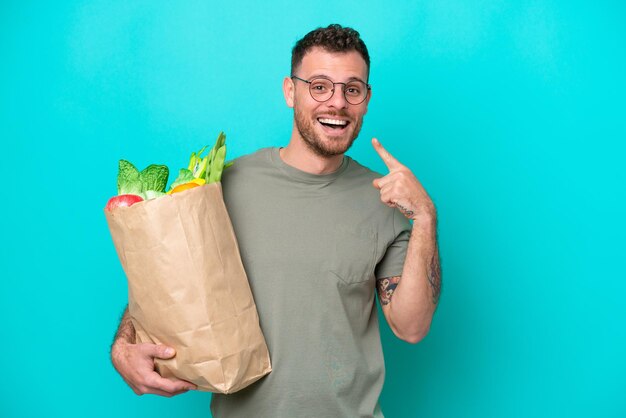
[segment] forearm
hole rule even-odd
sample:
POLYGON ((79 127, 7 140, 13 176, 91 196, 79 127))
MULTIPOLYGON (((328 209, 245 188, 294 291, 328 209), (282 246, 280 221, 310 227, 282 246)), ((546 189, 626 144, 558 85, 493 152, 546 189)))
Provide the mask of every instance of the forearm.
POLYGON ((127 305, 125 310, 121 319, 120 324, 117 331, 113 341, 113 346, 116 342, 120 341, 133 344, 136 342, 136 338, 135 329, 130 316, 127 305))
POLYGON ((422 339, 428 332, 432 318, 438 303, 441 287, 441 279, 436 227, 436 217, 432 216, 424 220, 416 220, 414 223, 401 278, 388 304, 391 324, 396 335, 408 341, 416 342, 422 339))
POLYGON ((174 348, 161 344, 136 344, 136 336, 134 327, 127 306, 121 320, 111 348, 111 359, 113 366, 124 380, 138 396, 149 393, 169 397, 197 388, 193 383, 171 377, 163 379, 155 370, 155 359, 171 359, 175 354, 174 348))
POLYGON ((440 267, 436 231, 437 219, 435 207, 426 191, 410 169, 403 165, 384 149, 378 140, 373 139, 372 144, 389 169, 389 174, 381 178, 373 180, 373 186, 380 190, 381 201, 388 206, 397 208, 408 218, 413 220, 413 227, 401 278, 393 277, 379 280, 379 293, 385 316, 397 336, 409 342, 416 342, 422 339, 427 333, 438 302, 441 286, 440 267))

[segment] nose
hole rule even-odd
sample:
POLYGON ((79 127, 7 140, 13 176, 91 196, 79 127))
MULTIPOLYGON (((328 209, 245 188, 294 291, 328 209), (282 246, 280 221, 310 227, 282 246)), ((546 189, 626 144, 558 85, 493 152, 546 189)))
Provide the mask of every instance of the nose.
POLYGON ((347 107, 348 103, 345 98, 344 91, 344 84, 335 84, 332 97, 327 102, 328 106, 334 107, 338 109, 342 109, 347 107))

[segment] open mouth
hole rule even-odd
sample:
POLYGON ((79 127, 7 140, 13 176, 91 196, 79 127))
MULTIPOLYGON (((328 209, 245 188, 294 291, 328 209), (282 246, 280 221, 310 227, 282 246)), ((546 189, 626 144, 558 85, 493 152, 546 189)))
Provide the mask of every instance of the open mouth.
POLYGON ((323 126, 325 131, 335 133, 340 133, 344 132, 347 127, 350 123, 349 121, 345 120, 330 118, 323 118, 319 117, 321 118, 317 118, 317 121, 323 126))

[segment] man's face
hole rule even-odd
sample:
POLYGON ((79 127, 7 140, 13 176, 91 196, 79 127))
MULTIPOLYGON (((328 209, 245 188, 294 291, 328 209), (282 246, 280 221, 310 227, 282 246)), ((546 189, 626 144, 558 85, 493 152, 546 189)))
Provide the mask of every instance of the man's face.
MULTIPOLYGON (((309 148, 318 155, 328 157, 345 153, 350 147, 359 133, 371 94, 368 90, 366 100, 356 106, 346 101, 343 91, 344 85, 336 85, 334 93, 330 99, 324 102, 317 102, 311 95, 309 91, 309 84, 292 78, 293 88, 285 93, 289 105, 294 108, 294 119, 296 127, 302 139, 309 148)), ((344 53, 332 53, 316 47, 311 50, 304 56, 300 67, 296 70, 294 75, 306 80, 310 80, 315 77, 324 77, 336 82, 347 82, 355 78, 367 83, 367 65, 359 53, 355 51, 344 53)))

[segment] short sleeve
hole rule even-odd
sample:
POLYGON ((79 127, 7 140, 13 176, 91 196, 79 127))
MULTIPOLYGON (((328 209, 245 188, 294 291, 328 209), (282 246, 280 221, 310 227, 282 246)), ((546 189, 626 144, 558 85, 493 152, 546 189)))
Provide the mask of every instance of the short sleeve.
POLYGON ((385 253, 381 260, 376 267, 375 271, 375 275, 377 279, 389 277, 401 276, 403 268, 410 236, 412 230, 412 226, 409 220, 396 208, 393 215, 393 221, 394 239, 387 248, 385 253))

